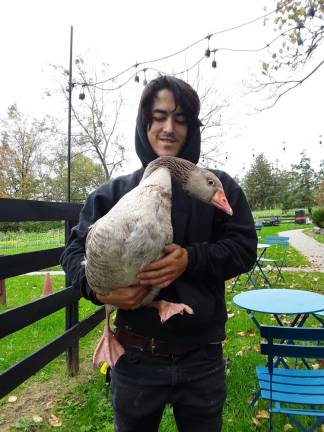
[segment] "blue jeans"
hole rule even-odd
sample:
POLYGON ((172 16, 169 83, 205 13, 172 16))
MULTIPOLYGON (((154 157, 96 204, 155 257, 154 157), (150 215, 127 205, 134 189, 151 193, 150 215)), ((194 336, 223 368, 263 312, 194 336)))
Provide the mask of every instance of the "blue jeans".
POLYGON ((111 371, 111 387, 114 412, 115 432, 154 432, 158 430, 165 405, 169 403, 173 406, 173 412, 179 432, 216 432, 221 431, 222 419, 222 410, 226 395, 225 368, 221 344, 210 344, 198 350, 172 357, 159 357, 133 349, 126 348, 126 352, 118 361, 116 365, 111 371))

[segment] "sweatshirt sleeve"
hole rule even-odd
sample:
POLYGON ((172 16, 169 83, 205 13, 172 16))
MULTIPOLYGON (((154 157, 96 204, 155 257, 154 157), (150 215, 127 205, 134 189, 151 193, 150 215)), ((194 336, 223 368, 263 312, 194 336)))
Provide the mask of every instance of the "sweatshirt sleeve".
POLYGON ((214 228, 218 233, 216 241, 190 244, 186 248, 188 252, 188 265, 186 273, 190 275, 203 277, 207 275, 216 280, 226 280, 248 271, 252 268, 256 260, 257 238, 254 221, 246 198, 241 188, 232 180, 232 182, 235 186, 229 191, 224 187, 229 203, 233 210, 233 215, 224 218, 220 225, 214 228))

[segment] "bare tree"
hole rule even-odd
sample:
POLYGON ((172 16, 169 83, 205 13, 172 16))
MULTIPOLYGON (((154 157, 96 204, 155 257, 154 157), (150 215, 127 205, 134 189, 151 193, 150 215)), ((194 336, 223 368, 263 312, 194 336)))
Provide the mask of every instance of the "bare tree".
POLYGON ((222 152, 221 143, 224 131, 225 124, 222 119, 222 110, 229 105, 228 104, 219 93, 214 83, 205 81, 201 75, 198 68, 197 74, 191 84, 196 90, 199 95, 201 107, 200 119, 202 123, 201 132, 202 147, 200 160, 201 166, 214 166, 216 161, 219 166, 222 152))
POLYGON ((270 58, 263 61, 262 66, 262 73, 264 80, 256 79, 257 84, 252 86, 252 90, 258 92, 268 92, 270 101, 265 108, 271 108, 286 94, 297 87, 301 85, 322 67, 324 63, 324 58, 320 56, 316 61, 313 57, 315 51, 319 54, 319 48, 322 44, 324 35, 324 5, 323 0, 276 0, 276 13, 273 23, 274 31, 279 32, 279 36, 276 38, 277 44, 271 46, 270 54, 270 58))
MULTIPOLYGON (((117 169, 121 167, 125 160, 125 148, 123 144, 121 135, 117 134, 117 130, 118 122, 123 104, 123 100, 121 96, 107 92, 97 84, 98 81, 96 71, 93 78, 88 70, 83 58, 79 57, 75 60, 76 71, 73 86, 74 100, 76 95, 76 91, 79 90, 79 98, 72 103, 73 121, 73 136, 74 154, 81 153, 92 154, 94 159, 100 162, 105 173, 106 180, 109 180, 117 169)), ((69 71, 65 70, 62 66, 53 66, 60 76, 60 91, 67 101, 68 96, 66 89, 66 81, 69 71)))

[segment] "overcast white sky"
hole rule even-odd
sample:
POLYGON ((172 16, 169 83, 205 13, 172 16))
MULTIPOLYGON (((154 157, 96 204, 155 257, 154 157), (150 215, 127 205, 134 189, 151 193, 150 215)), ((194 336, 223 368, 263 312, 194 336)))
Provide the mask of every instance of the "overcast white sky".
MULTIPOLYGON (((127 1, 79 0, 58 0, 54 1, 30 0, 1 0, 0 7, 1 70, 0 75, 0 116, 4 116, 7 106, 15 102, 24 113, 35 116, 50 110, 49 101, 43 98, 44 89, 55 87, 47 64, 64 64, 68 69, 70 26, 74 26, 74 55, 90 56, 99 67, 103 62, 110 65, 110 76, 135 63, 161 57, 181 49, 211 33, 243 23, 264 14, 263 6, 267 5, 269 11, 275 8, 272 0, 231 1, 203 0, 191 2, 168 0, 157 2, 146 0, 127 1)), ((200 73, 210 79, 213 73, 214 84, 221 96, 231 102, 231 126, 224 131, 221 161, 226 163, 223 168, 233 175, 243 173, 253 160, 252 153, 264 152, 270 161, 278 160, 279 167, 288 167, 300 159, 300 152, 304 149, 311 158, 313 166, 317 170, 319 160, 324 158, 323 145, 319 144, 321 134, 324 139, 323 115, 324 77, 324 67, 297 89, 289 93, 273 108, 260 114, 251 116, 252 104, 257 107, 261 100, 246 100, 239 97, 242 80, 249 81, 253 71, 257 71, 262 55, 230 53, 220 51, 217 56, 218 68, 210 68, 210 60, 202 63, 200 73), (282 151, 284 145, 287 151, 282 151)), ((261 22, 211 38, 211 48, 259 48, 274 38, 270 23, 265 28, 261 22)), ((133 142, 136 110, 142 86, 131 81, 122 91, 128 106, 127 124, 123 123, 123 134, 131 146, 133 142)), ((203 43, 171 62, 156 65, 159 69, 168 71, 193 64, 203 54, 206 47, 203 43)), ((64 115, 64 106, 58 106, 58 110, 64 115)), ((318 53, 314 61, 319 58, 323 53, 318 53)))

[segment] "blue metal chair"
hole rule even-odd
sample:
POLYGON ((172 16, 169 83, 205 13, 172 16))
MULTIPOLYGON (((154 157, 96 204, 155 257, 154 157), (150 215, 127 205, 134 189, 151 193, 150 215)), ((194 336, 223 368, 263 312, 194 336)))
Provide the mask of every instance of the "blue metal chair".
POLYGON ((272 413, 286 414, 289 418, 302 432, 313 432, 324 423, 324 369, 315 370, 278 368, 274 367, 275 358, 279 356, 289 358, 307 358, 324 359, 324 328, 277 327, 261 325, 260 330, 261 334, 268 342, 261 342, 261 353, 268 356, 268 361, 265 367, 257 366, 256 370, 262 398, 269 401, 269 431, 272 431, 272 413), (295 416, 307 416, 316 420, 311 427, 305 427, 295 416), (307 344, 295 344, 299 341, 307 341, 307 344), (279 343, 283 340, 288 341, 287 344, 279 343), (274 342, 277 338, 279 342, 274 342))
POLYGON ((262 227, 263 227, 263 223, 264 223, 262 219, 258 219, 255 223, 255 228, 258 235, 262 234, 261 233, 262 227))
POLYGON ((271 266, 270 271, 276 272, 276 278, 272 285, 274 285, 280 280, 285 281, 283 274, 281 270, 284 265, 285 265, 287 253, 289 242, 289 237, 273 236, 267 235, 264 240, 264 243, 269 244, 274 246, 271 252, 275 254, 275 258, 268 258, 266 255, 268 252, 258 261, 261 266, 271 266))

